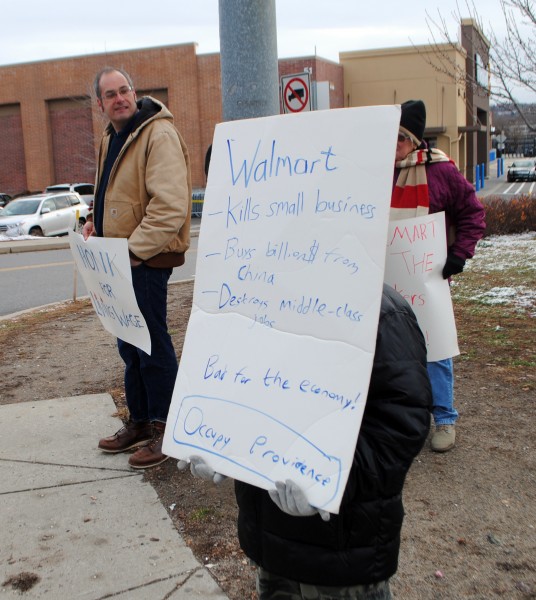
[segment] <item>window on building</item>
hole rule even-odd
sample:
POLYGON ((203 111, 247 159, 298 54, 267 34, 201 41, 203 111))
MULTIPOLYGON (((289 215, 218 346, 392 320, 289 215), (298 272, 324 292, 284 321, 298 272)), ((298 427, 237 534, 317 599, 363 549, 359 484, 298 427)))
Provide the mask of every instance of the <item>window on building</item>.
POLYGON ((475 55, 475 78, 478 85, 486 89, 488 88, 488 71, 480 55, 477 52, 475 55))

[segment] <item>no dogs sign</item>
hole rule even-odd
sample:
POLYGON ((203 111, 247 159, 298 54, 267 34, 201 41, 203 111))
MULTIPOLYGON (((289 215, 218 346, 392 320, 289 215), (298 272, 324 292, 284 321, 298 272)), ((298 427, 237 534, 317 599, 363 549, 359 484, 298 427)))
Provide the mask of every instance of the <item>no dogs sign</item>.
POLYGON ((308 72, 281 77, 282 102, 285 113, 296 113, 311 110, 310 77, 308 72))

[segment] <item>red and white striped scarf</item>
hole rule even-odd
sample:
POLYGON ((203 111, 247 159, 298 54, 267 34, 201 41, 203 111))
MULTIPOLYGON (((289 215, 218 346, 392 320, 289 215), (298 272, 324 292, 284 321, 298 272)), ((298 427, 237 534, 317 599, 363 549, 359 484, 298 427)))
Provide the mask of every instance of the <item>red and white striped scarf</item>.
POLYGON ((437 148, 430 149, 426 148, 416 150, 410 153, 404 160, 396 162, 395 165, 400 171, 392 194, 390 216, 390 220, 404 219, 426 215, 429 211, 429 196, 426 169, 426 165, 437 162, 454 162, 443 152, 437 148))

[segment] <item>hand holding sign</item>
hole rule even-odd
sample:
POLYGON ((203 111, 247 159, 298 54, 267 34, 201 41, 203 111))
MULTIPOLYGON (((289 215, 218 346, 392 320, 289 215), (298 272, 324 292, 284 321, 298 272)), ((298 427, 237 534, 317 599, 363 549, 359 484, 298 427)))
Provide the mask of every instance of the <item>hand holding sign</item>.
POLYGON ((271 498, 282 511, 292 516, 312 516, 318 513, 324 521, 330 521, 330 513, 320 509, 316 509, 308 503, 305 495, 298 485, 288 478, 286 482, 276 481, 275 484, 276 488, 268 491, 271 498))
POLYGON ((185 470, 190 464, 190 472, 196 477, 218 484, 222 482, 226 479, 226 476, 219 473, 217 473, 206 464, 202 457, 198 456, 191 456, 190 461, 180 460, 177 463, 177 468, 181 471, 185 470))

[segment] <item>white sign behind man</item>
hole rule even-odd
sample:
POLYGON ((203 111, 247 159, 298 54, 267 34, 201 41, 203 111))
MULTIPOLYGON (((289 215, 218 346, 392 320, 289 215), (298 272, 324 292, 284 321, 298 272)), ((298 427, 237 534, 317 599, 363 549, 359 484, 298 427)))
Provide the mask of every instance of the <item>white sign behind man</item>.
POLYGON ((69 241, 72 253, 79 271, 84 281, 94 308, 104 328, 113 335, 139 348, 149 354, 151 353, 151 341, 145 320, 137 304, 133 288, 127 240, 123 238, 106 238, 91 236, 85 242, 82 236, 73 232, 69 232, 69 241))
POLYGON ((389 284, 404 297, 413 308, 427 344, 427 359, 430 363, 459 355, 455 320, 448 281, 442 278, 442 270, 447 257, 445 214, 441 212, 416 218, 392 221, 389 226, 385 275, 385 282, 389 284))
POLYGON ((193 305, 164 440, 163 452, 181 459, 198 454, 216 471, 270 490, 277 480, 294 479, 315 506, 337 513, 351 465, 367 393, 374 352, 383 278, 395 142, 400 115, 398 106, 336 110, 224 123, 216 128, 199 242, 193 305))

